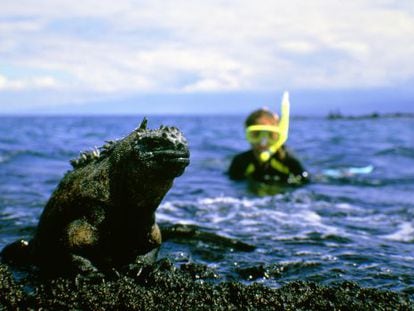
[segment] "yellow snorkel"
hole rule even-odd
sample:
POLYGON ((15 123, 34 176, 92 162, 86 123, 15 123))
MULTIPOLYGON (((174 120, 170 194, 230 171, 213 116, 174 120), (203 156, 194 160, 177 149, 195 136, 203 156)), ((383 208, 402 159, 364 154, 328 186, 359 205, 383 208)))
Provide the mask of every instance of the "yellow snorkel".
POLYGON ((249 126, 246 130, 246 134, 249 141, 251 141, 249 137, 252 132, 262 131, 277 132, 278 136, 277 140, 272 144, 270 146, 267 150, 260 153, 259 158, 261 162, 267 162, 271 157, 287 140, 289 127, 290 110, 289 93, 285 91, 282 98, 281 107, 281 118, 278 126, 268 125, 255 125, 249 126))

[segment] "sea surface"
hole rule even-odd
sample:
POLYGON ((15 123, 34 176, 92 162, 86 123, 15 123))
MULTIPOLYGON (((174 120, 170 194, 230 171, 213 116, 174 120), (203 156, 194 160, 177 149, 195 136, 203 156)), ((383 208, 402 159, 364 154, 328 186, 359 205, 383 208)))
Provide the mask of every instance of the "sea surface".
MULTIPOLYGON (((191 163, 182 176, 178 178, 157 211, 157 221, 163 225, 182 224, 195 225, 206 232, 242 241, 257 248, 253 251, 242 251, 211 241, 167 241, 161 246, 160 257, 166 257, 178 264, 189 262, 206 264, 228 280, 238 280, 246 283, 259 282, 272 287, 278 287, 291 280, 308 280, 328 284, 347 280, 356 282, 362 286, 414 293, 414 118, 371 118, 330 120, 325 118, 292 118, 288 146, 312 174, 312 182, 308 185, 294 188, 253 186, 243 182, 235 182, 228 179, 226 171, 233 156, 237 153, 248 149, 242 126, 244 116, 148 116, 148 127, 157 128, 161 125, 175 125, 183 131, 188 140, 191 152, 191 163)), ((144 116, 83 117, 0 117, 0 249, 19 238, 31 238, 45 203, 65 172, 71 169, 69 161, 82 151, 101 146, 105 140, 121 138, 138 126, 144 116)))

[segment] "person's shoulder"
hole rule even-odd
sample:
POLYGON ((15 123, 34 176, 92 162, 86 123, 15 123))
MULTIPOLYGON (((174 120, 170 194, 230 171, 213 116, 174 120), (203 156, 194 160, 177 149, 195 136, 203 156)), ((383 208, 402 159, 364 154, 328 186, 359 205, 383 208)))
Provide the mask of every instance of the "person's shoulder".
POLYGON ((292 173, 296 175, 300 175, 301 181, 301 183, 304 183, 309 182, 310 178, 309 172, 305 169, 302 163, 294 154, 290 149, 285 146, 283 146, 284 158, 282 161, 284 164, 288 166, 292 173))
POLYGON ((253 157, 253 152, 250 148, 250 150, 247 150, 243 152, 237 154, 233 157, 233 161, 238 161, 246 159, 251 159, 249 158, 253 157))
POLYGON ((245 172, 246 168, 251 161, 253 154, 251 150, 247 150, 249 151, 242 152, 234 156, 231 163, 229 168, 228 173, 231 179, 236 180, 240 180, 245 178, 245 172))
POLYGON ((291 159, 298 160, 297 156, 295 154, 293 150, 285 145, 284 144, 281 148, 285 158, 287 159, 291 159))
POLYGON ((290 149, 283 145, 279 151, 274 155, 275 159, 281 162, 290 167, 297 167, 301 169, 303 169, 301 162, 290 149))

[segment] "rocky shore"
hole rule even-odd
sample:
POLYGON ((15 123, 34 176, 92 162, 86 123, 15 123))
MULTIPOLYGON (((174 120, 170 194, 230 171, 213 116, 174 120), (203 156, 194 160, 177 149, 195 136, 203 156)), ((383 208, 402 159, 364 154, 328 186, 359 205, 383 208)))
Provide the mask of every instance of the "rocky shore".
POLYGON ((9 267, 0 263, 0 310, 169 310, 299 310, 414 310, 414 302, 405 294, 394 292, 361 287, 354 283, 346 282, 331 286, 324 286, 316 283, 299 281, 291 282, 277 289, 270 288, 260 284, 245 285, 236 281, 223 281, 214 271, 203 265, 197 264, 184 264, 178 267, 165 259, 151 265, 147 264, 130 266, 126 271, 116 272, 106 276, 96 274, 69 279, 58 278, 53 280, 43 281, 29 273, 17 281, 9 267))

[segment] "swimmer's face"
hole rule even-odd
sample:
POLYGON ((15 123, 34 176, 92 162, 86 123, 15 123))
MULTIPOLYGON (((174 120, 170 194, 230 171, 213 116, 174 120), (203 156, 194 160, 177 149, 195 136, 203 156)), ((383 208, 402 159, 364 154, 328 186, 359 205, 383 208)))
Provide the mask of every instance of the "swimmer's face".
MULTIPOLYGON (((267 131, 256 131, 250 133, 251 138, 250 143, 255 154, 258 155, 262 152, 268 150, 271 145, 279 139, 279 134, 275 132, 267 131)), ((278 126, 278 120, 274 118, 271 118, 267 116, 262 116, 256 119, 255 125, 265 125, 278 126)))

